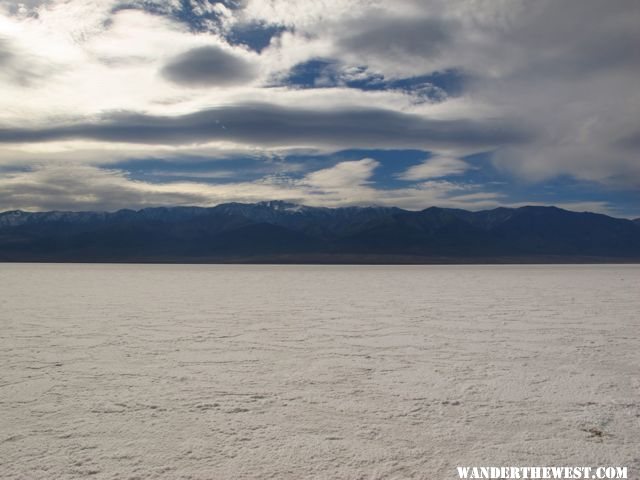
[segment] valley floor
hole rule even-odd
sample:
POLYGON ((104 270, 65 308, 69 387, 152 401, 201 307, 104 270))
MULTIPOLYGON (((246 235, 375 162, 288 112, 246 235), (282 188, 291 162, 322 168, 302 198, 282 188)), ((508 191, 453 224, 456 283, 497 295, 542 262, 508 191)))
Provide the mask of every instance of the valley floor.
POLYGON ((640 478, 640 266, 293 266, 0 264, 0 478, 8 479, 456 479, 456 465, 628 466, 631 478, 640 478))

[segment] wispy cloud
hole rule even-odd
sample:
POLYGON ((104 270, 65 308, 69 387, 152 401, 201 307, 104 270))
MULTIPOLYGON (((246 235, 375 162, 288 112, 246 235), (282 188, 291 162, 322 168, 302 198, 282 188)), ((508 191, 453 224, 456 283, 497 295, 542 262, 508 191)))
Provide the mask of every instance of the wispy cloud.
POLYGON ((318 206, 367 205, 377 204, 416 209, 422 209, 434 204, 470 208, 497 206, 501 194, 473 191, 478 188, 442 181, 425 182, 409 188, 377 189, 372 180, 378 161, 366 159, 342 162, 330 168, 312 171, 302 177, 294 177, 284 174, 263 177, 255 181, 241 182, 209 183, 213 178, 194 178, 189 181, 169 181, 158 183, 131 179, 123 170, 78 165, 68 166, 59 164, 43 166, 27 171, 9 172, 0 179, 0 201, 7 209, 50 210, 60 209, 107 210, 166 205, 195 205, 208 206, 231 201, 253 202, 268 199, 286 200, 318 206))
POLYGON ((452 157, 444 155, 436 155, 419 165, 414 166, 402 173, 397 177, 404 180, 415 181, 424 180, 462 174, 471 168, 469 164, 462 160, 452 157))

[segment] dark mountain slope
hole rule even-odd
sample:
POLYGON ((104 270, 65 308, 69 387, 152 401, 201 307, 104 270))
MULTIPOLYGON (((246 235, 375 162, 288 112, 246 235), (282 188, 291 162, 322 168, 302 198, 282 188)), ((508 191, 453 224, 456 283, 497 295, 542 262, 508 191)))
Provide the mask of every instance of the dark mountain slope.
POLYGON ((405 211, 393 212, 382 220, 369 222, 363 225, 357 232, 339 240, 340 251, 357 252, 426 255, 449 255, 456 254, 465 256, 478 253, 478 247, 484 245, 487 237, 485 232, 479 228, 461 219, 450 210, 435 208, 431 208, 418 212, 409 212, 405 211))
POLYGON ((502 261, 640 261, 640 222, 589 213, 576 213, 553 207, 500 208, 479 212, 431 207, 421 211, 408 211, 397 208, 377 207, 315 208, 276 201, 253 204, 230 203, 210 208, 190 207, 158 208, 112 212, 44 212, 32 213, 17 211, 0 213, 0 261, 154 261, 158 262, 269 261, 312 261, 331 262, 338 258, 348 262, 387 263, 393 258, 402 258, 403 263, 502 261))
POLYGON ((543 254, 566 255, 576 254, 592 256, 632 256, 638 254, 638 227, 628 220, 616 219, 600 214, 571 212, 554 207, 524 207, 514 211, 513 215, 493 227, 492 234, 501 251, 524 254, 543 254))

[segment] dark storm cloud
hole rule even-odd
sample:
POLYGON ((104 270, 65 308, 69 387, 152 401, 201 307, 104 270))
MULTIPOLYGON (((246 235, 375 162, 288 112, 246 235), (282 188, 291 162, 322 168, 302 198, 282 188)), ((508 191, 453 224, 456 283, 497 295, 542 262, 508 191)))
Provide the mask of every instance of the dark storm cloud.
POLYGON ((250 63, 216 46, 204 46, 187 51, 171 59, 161 72, 164 77, 175 83, 192 87, 202 87, 220 85, 231 85, 246 82, 254 76, 254 70, 250 63))
POLYGON ((452 22, 433 18, 402 18, 372 17, 361 23, 355 23, 349 31, 355 32, 340 39, 338 44, 343 48, 355 52, 367 53, 379 56, 405 54, 427 58, 438 54, 453 41, 456 24, 452 22))
POLYGON ((296 145, 317 146, 348 146, 389 148, 396 147, 412 147, 421 148, 435 146, 486 148, 528 142, 531 138, 530 130, 514 120, 432 120, 416 115, 375 108, 338 109, 330 111, 288 108, 265 104, 242 104, 215 108, 179 116, 157 116, 123 112, 105 115, 98 121, 81 122, 56 127, 36 129, 0 128, 0 143, 40 142, 69 139, 89 139, 105 141, 152 144, 188 144, 221 140, 268 146, 296 145))
POLYGON ((623 137, 614 142, 614 146, 636 152, 640 158, 640 130, 629 135, 623 137))
POLYGON ((552 0, 527 3, 521 16, 514 20, 508 30, 498 30, 495 34, 497 40, 505 44, 531 51, 526 66, 531 70, 541 69, 539 75, 549 75, 570 73, 580 75, 617 69, 636 70, 640 67, 640 52, 637 46, 640 41, 640 29, 638 25, 640 18, 639 4, 633 0, 620 0, 616 2, 604 2, 597 0, 570 0, 559 3, 552 0))

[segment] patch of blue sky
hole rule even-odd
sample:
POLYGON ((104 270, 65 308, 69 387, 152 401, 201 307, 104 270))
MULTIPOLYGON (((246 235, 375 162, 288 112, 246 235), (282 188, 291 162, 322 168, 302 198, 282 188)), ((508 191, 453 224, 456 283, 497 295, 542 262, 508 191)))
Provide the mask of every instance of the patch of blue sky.
POLYGON ((522 204, 531 203, 549 205, 561 205, 597 203, 612 205, 611 213, 622 216, 631 217, 640 215, 640 191, 631 189, 609 188, 606 184, 578 179, 569 175, 561 175, 551 178, 533 182, 524 180, 510 174, 506 171, 496 169, 491 161, 491 152, 485 152, 472 155, 462 158, 473 167, 462 175, 448 177, 460 182, 469 182, 473 184, 482 185, 484 189, 503 195, 506 203, 515 204, 522 204))
POLYGON ((113 168, 124 171, 132 179, 156 183, 163 183, 180 180, 190 180, 208 183, 225 183, 257 180, 267 175, 284 174, 295 179, 315 171, 332 167, 342 162, 360 160, 364 158, 372 158, 380 164, 374 171, 371 180, 374 184, 389 188, 402 186, 407 184, 395 177, 412 166, 420 163, 429 156, 428 152, 417 150, 379 150, 351 149, 328 154, 296 154, 280 156, 237 156, 226 158, 189 157, 171 158, 133 158, 113 164, 103 164, 101 168, 113 168))
POLYGON ((425 75, 396 79, 385 79, 382 75, 370 72, 365 66, 346 67, 330 59, 314 59, 294 66, 287 74, 278 81, 276 85, 283 85, 295 88, 318 88, 345 87, 369 91, 399 90, 433 100, 443 100, 448 97, 458 96, 464 91, 465 83, 468 79, 462 72, 452 69, 441 72, 433 72, 425 75))
POLYGON ((192 157, 162 159, 156 158, 142 158, 125 160, 114 164, 102 165, 101 168, 114 168, 125 172, 129 178, 150 183, 167 183, 181 181, 191 181, 201 183, 222 184, 226 183, 249 182, 257 180, 272 172, 273 168, 263 159, 251 157, 240 157, 215 159, 192 157))
POLYGON ((114 168, 124 171, 129 178, 152 183, 166 183, 184 181, 212 184, 229 184, 241 182, 255 182, 268 177, 281 176, 294 180, 300 179, 312 172, 332 167, 342 162, 370 158, 379 162, 369 181, 372 186, 382 190, 407 188, 431 181, 446 181, 482 191, 498 194, 503 204, 527 204, 564 205, 594 203, 616 205, 610 213, 627 217, 640 217, 640 192, 636 190, 624 190, 609 188, 600 183, 579 180, 567 175, 537 182, 518 180, 507 171, 496 169, 491 161, 491 152, 485 152, 467 156, 462 159, 471 167, 463 173, 419 180, 403 180, 400 175, 413 166, 421 164, 431 158, 430 152, 419 150, 349 149, 327 154, 296 154, 281 156, 237 156, 225 158, 188 157, 174 158, 145 158, 131 159, 114 164, 104 164, 101 168, 114 168))
POLYGON ((286 27, 279 25, 254 22, 249 23, 240 23, 232 26, 230 30, 226 35, 226 39, 230 44, 237 45, 241 45, 259 53, 270 44, 271 40, 286 31, 286 27))
POLYGON ((210 31, 213 26, 219 26, 220 22, 220 15, 218 11, 209 7, 220 4, 229 9, 236 10, 242 7, 242 0, 180 0, 177 6, 172 3, 159 0, 125 0, 118 3, 113 10, 114 12, 129 9, 139 9, 151 14, 164 15, 169 16, 173 19, 188 25, 191 30, 201 32, 210 31))

